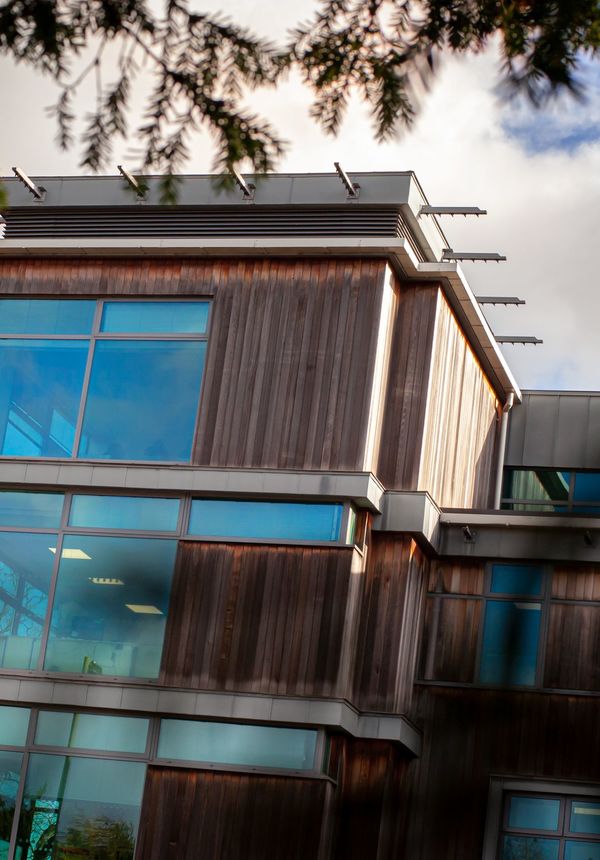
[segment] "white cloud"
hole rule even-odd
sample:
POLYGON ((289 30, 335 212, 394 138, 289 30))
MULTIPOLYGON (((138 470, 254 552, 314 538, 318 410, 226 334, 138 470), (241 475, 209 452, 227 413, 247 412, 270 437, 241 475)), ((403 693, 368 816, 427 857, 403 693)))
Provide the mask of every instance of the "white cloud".
MULTIPOLYGON (((269 117, 292 146, 280 168, 291 171, 331 171, 333 160, 340 160, 347 170, 415 170, 432 203, 480 205, 490 213, 483 219, 444 219, 443 226, 454 249, 499 251, 509 256, 508 264, 465 264, 466 272, 476 293, 519 295, 527 300, 527 307, 487 312, 498 334, 534 334, 545 339, 542 347, 505 347, 505 353, 522 387, 600 389, 600 348, 596 320, 600 318, 600 277, 597 257, 600 233, 600 141, 590 141, 569 150, 544 147, 536 153, 528 143, 528 136, 548 134, 549 126, 567 131, 585 126, 585 115, 566 110, 538 115, 529 107, 506 106, 496 99, 497 61, 493 51, 475 58, 446 61, 412 131, 385 145, 375 144, 366 108, 355 99, 338 139, 326 138, 309 118, 310 97, 296 76, 277 89, 252 96, 251 106, 269 117)), ((14 117, 2 130, 2 170, 18 159, 30 173, 78 173, 77 153, 59 153, 51 142, 54 128, 41 109, 52 100, 53 86, 30 71, 0 62, 3 81, 3 115, 14 117), (27 103, 27 115, 20 109, 27 103)), ((298 17, 305 17, 314 5, 246 3, 228 1, 223 6, 236 20, 280 40, 298 17)), ((189 166, 191 172, 208 172, 213 157, 209 137, 199 139, 189 166)), ((126 147, 115 153, 115 165, 126 147)))

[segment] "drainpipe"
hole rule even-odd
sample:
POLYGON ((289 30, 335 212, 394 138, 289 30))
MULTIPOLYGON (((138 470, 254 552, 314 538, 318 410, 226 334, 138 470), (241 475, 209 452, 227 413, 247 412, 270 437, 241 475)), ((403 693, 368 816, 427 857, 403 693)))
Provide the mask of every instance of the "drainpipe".
POLYGON ((500 432, 496 478, 493 508, 497 510, 500 509, 503 480, 503 471, 504 467, 506 443, 508 424, 508 415, 514 403, 514 392, 510 392, 504 405, 502 412, 500 432))

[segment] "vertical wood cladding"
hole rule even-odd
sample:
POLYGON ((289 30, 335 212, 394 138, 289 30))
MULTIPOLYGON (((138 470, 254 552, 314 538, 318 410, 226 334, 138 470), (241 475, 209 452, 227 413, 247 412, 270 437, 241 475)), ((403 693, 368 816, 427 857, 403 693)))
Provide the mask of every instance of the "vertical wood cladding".
POLYGON ((368 551, 365 589, 361 613, 355 675, 355 699, 357 706, 363 710, 405 712, 411 697, 422 603, 426 584, 426 561, 416 544, 410 539, 373 533, 368 551))
POLYGON ((383 291, 385 265, 383 261, 268 260, 221 263, 215 293, 201 414, 194 463, 210 466, 361 470, 365 453, 374 360, 383 291))
POLYGON ((207 466, 363 470, 374 364, 386 264, 384 260, 254 259, 203 260, 113 259, 94 260, 0 260, 0 292, 8 295, 121 296, 212 296, 210 335, 204 376, 199 425, 192 462, 207 466))
POLYGON ((180 544, 167 625, 160 683, 189 688, 319 696, 345 696, 348 692, 354 655, 354 642, 363 576, 353 574, 353 549, 193 543, 180 544))
POLYGON ((438 295, 437 312, 425 422, 417 489, 428 491, 440 506, 487 508, 493 494, 494 466, 496 446, 498 405, 496 397, 441 291, 438 295))
POLYGON ((600 653, 600 605, 587 606, 580 604, 553 604, 550 609, 546 656, 544 667, 544 686, 559 689, 600 691, 600 663, 598 657, 600 653))
POLYGON ((596 698, 530 693, 522 691, 504 692, 431 688, 419 688, 414 719, 424 732, 424 755, 411 763, 411 787, 406 814, 405 844, 398 857, 414 860, 481 860, 490 775, 597 783, 600 754, 600 721, 597 717, 598 706, 596 698))
POLYGON ((333 786, 327 781, 228 773, 205 772, 181 769, 149 768, 135 860, 259 860, 303 860, 320 858, 321 827, 328 794, 332 792, 333 786))
POLYGON ((475 679, 478 637, 481 623, 482 601, 473 599, 428 597, 426 604, 425 619, 422 641, 419 677, 429 680, 441 680, 451 682, 473 683, 475 679))

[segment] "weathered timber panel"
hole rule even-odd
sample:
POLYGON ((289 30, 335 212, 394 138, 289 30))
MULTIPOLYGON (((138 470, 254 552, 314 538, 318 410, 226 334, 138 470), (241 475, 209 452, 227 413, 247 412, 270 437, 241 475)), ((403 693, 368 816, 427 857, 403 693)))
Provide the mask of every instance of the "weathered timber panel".
POLYGON ((484 508, 488 506, 493 495, 494 470, 498 421, 498 405, 496 396, 444 297, 439 291, 432 356, 417 489, 428 491, 439 505, 450 507, 466 507, 484 508))
POLYGON ((353 549, 193 543, 187 542, 180 545, 167 624, 161 676, 161 683, 188 688, 303 695, 345 696, 349 689, 363 576, 353 571, 353 560, 363 561, 353 549))
POLYGON ((597 698, 530 693, 522 691, 502 692, 420 687, 417 696, 417 706, 412 716, 424 732, 424 755, 411 763, 411 790, 406 812, 406 841, 398 857, 409 860, 481 860, 490 775, 597 783, 600 754, 600 726, 597 698))
POLYGON ((181 769, 149 768, 147 777, 136 860, 259 860, 303 860, 320 858, 321 827, 328 796, 334 789, 328 781, 228 773, 212 773, 181 769))
POLYGON ((471 595, 479 595, 483 594, 485 568, 483 563, 462 561, 458 562, 434 562, 431 566, 428 590, 432 592, 471 595))
POLYGON ((552 604, 550 610, 546 656, 544 668, 544 686, 559 689, 600 691, 600 661, 597 657, 600 653, 600 606, 596 605, 587 606, 580 604, 552 604))
POLYGON ((417 489, 419 464, 423 434, 432 343, 436 312, 438 288, 432 285, 403 287, 395 281, 396 305, 389 365, 389 371, 377 475, 388 489, 417 489))
POLYGON ((423 633, 419 676, 427 680, 440 680, 452 682, 472 683, 475 679, 478 635, 481 622, 482 601, 473 599, 428 597, 426 602, 425 621, 423 633))
POLYGON ((600 566, 594 567, 576 567, 556 564, 552 576, 552 597, 559 599, 589 601, 600 601, 600 566))
POLYGON ((373 379, 373 370, 386 267, 384 260, 258 260, 254 259, 202 260, 185 258, 177 261, 160 259, 36 260, 0 260, 0 295, 127 296, 212 296, 210 332, 197 437, 192 461, 207 466, 363 470, 373 379))
POLYGON ((199 428, 194 462, 202 465, 220 466, 363 470, 372 386, 373 367, 383 292, 385 265, 384 261, 269 261, 222 264, 214 305, 199 428))
POLYGON ((363 710, 405 712, 412 693, 418 638, 419 623, 427 576, 427 561, 412 539, 373 533, 367 555, 366 581, 361 613, 355 677, 355 702, 363 710))

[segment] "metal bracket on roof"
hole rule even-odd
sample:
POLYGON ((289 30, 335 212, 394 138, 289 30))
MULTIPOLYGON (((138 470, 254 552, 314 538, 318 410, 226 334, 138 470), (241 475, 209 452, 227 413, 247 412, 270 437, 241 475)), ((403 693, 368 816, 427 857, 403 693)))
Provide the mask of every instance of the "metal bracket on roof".
POLYGON ((487 211, 478 207, 448 206, 436 206, 424 205, 419 208, 418 216, 424 215, 451 216, 459 215, 480 217, 479 216, 487 215, 487 211))
POLYGON ((536 345, 543 344, 543 340, 534 337, 526 336, 495 336, 495 339, 498 343, 507 344, 536 345))
POLYGON ((517 297, 509 296, 504 297, 502 296, 476 296, 476 301, 481 305, 525 305, 526 301, 517 297))
POLYGON ((253 183, 248 183, 235 167, 231 167, 231 172, 237 185, 242 192, 244 200, 249 201, 253 201, 256 187, 253 183))
POLYGON ((12 167, 13 172, 15 175, 39 203, 44 202, 46 194, 46 189, 34 183, 24 171, 18 167, 12 167))
POLYGON ((0 215, 0 240, 4 239, 6 234, 6 221, 2 215, 0 215))
POLYGON ((507 258, 497 253, 485 253, 455 252, 452 248, 447 248, 442 250, 442 261, 476 261, 487 262, 492 261, 497 262, 506 261, 507 258))
POLYGON ((346 172, 341 166, 339 162, 334 162, 334 166, 339 177, 347 191, 347 198, 354 199, 358 199, 360 192, 360 184, 352 182, 352 181, 346 172))
POLYGON ((136 194, 139 200, 141 201, 145 199, 147 189, 125 168, 121 165, 117 165, 118 170, 129 186, 136 194))

